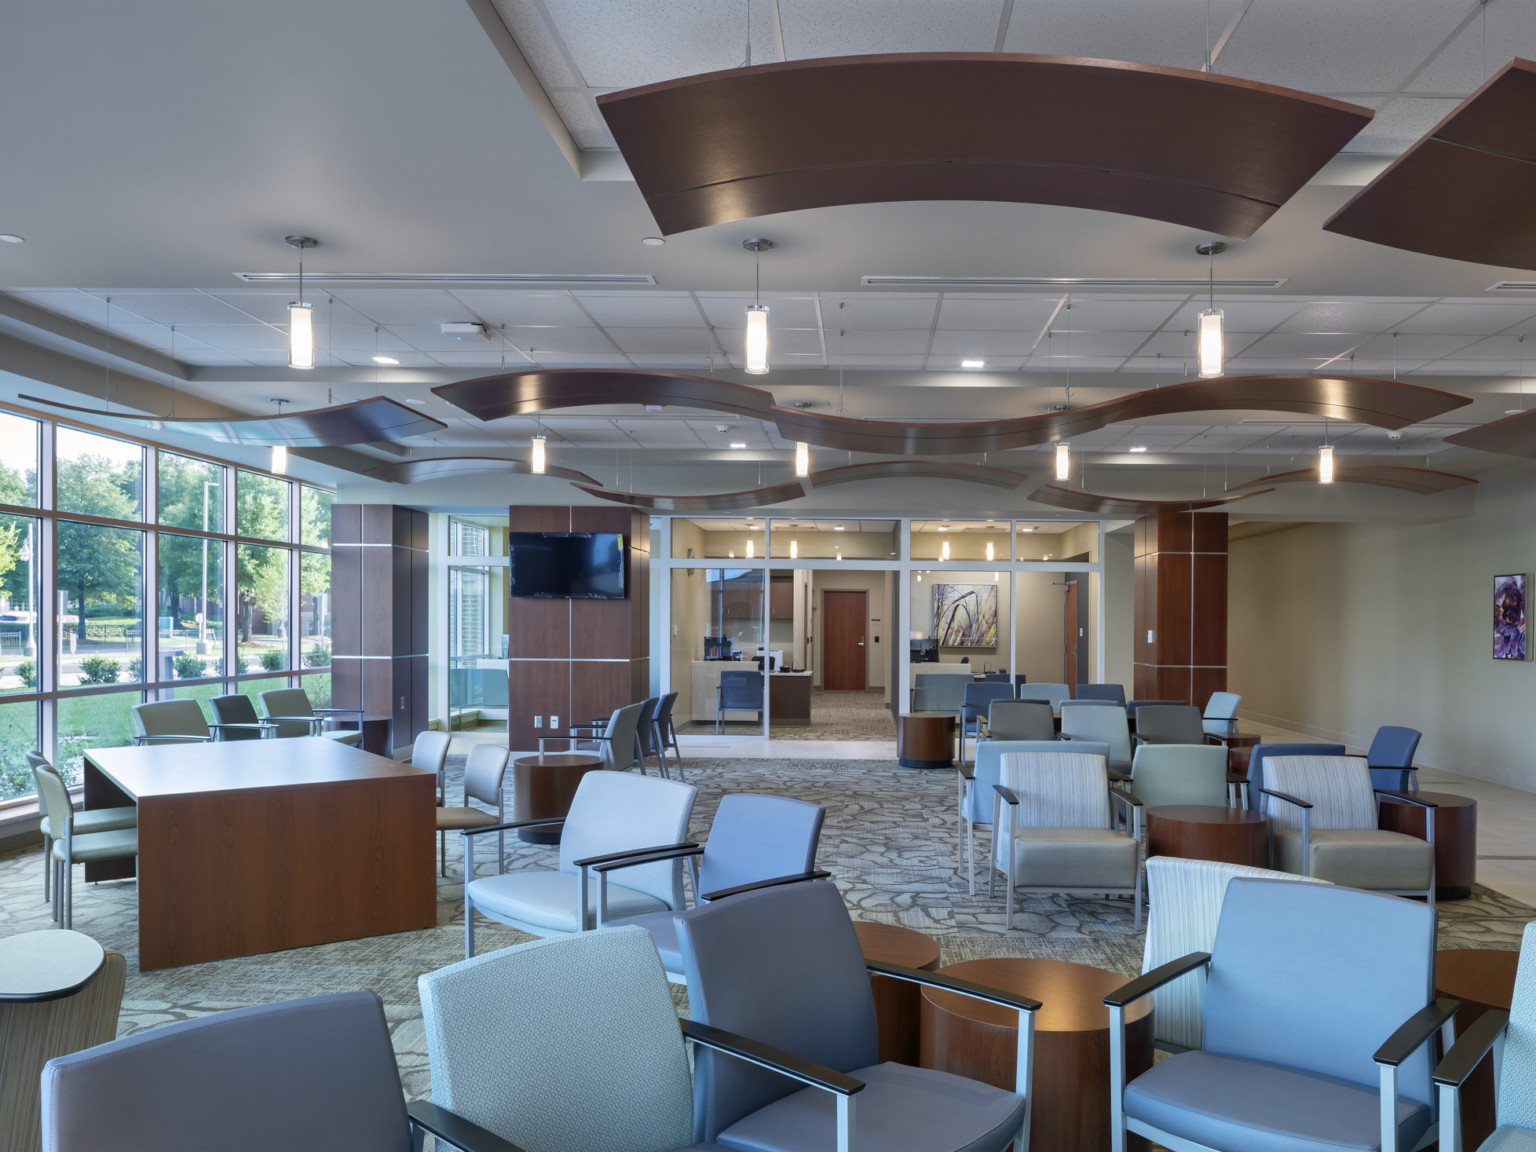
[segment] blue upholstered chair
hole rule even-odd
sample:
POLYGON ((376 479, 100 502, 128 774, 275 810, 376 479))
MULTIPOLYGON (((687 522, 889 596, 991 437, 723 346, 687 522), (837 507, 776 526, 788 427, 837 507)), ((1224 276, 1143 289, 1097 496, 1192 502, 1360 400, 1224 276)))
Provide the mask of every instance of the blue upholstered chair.
POLYGON ((1075 687, 1075 699, 1080 701, 1095 700, 1115 703, 1123 709, 1126 705, 1126 700, 1124 686, 1119 684, 1096 683, 1096 684, 1079 683, 1075 687))
POLYGON ((1536 1147, 1536 921, 1525 926, 1511 1011, 1486 1011, 1451 1048, 1434 1072, 1439 1097, 1443 1152, 1463 1152, 1460 1116, 1460 1088, 1492 1048, 1496 1056, 1495 1104, 1497 1128, 1476 1152, 1529 1152, 1536 1147))
POLYGON ((992 703, 999 700, 1006 701, 1014 699, 1012 686, 1006 683, 990 682, 972 682, 965 684, 960 715, 960 761, 965 762, 965 744, 967 733, 974 733, 979 740, 982 721, 988 717, 992 703))
POLYGON ((1007 670, 1002 670, 997 672, 990 672, 984 673, 983 678, 985 682, 1008 684, 1011 692, 1011 680, 1007 670))
POLYGON ((1127 717, 1123 709, 1098 701, 1069 701, 1060 704, 1060 736, 1065 741, 1085 740, 1109 745, 1108 759, 1109 769, 1123 773, 1131 770, 1132 746, 1127 717))
POLYGON ((1248 808, 1255 811, 1262 811, 1264 807, 1263 789, 1265 785, 1265 763, 1269 758, 1279 756, 1346 756, 1347 750, 1343 744, 1287 743, 1268 744, 1262 743, 1252 748, 1247 772, 1245 793, 1248 808))
POLYGON ((677 934, 688 983, 690 1012, 696 1024, 744 1035, 837 1071, 863 1086, 856 1097, 845 1098, 856 1140, 834 1145, 827 1135, 844 1102, 816 1088, 799 1088, 774 1070, 702 1050, 695 1051, 695 1139, 756 1152, 794 1152, 858 1147, 859 1152, 946 1152, 1000 1152, 1011 1143, 1022 1149, 1027 1138, 1035 1001, 960 985, 935 973, 866 962, 842 898, 832 883, 784 885, 714 902, 677 915, 677 934), (869 973, 955 990, 1015 1011, 1019 1022, 1016 1090, 1011 1092, 941 1071, 877 1062, 876 1018, 869 973))
POLYGON ((1373 789, 1365 761, 1359 757, 1272 757, 1266 762, 1265 812, 1270 818, 1271 860, 1276 869, 1294 874, 1319 877, 1341 885, 1407 896, 1422 896, 1432 905, 1435 900, 1434 861, 1434 820, 1432 811, 1426 813, 1427 840, 1378 828, 1379 795, 1384 794, 1433 810, 1434 803, 1406 793, 1373 789))
POLYGON ((1190 745, 1205 743, 1207 739, 1200 709, 1184 704, 1143 704, 1139 705, 1135 712, 1136 740, 1138 744, 1153 743, 1190 745))
POLYGON ((1206 735, 1216 740, 1223 741, 1236 735, 1238 722, 1237 714, 1242 702, 1242 696, 1229 692, 1220 691, 1212 693, 1202 715, 1203 727, 1206 735))
POLYGON ((1373 786, 1378 788, 1417 791, 1413 759, 1422 736, 1420 732, 1411 728, 1396 726, 1380 726, 1365 756, 1370 769, 1373 786))
POLYGON ((1021 700, 1043 701, 1050 704, 1054 713, 1058 713, 1062 702, 1071 698, 1071 689, 1066 683, 1024 683, 1017 686, 1017 698, 1021 700))
POLYGON ((282 1148, 326 1149, 335 1152, 404 1152, 421 1147, 420 1134, 429 1132, 468 1152, 519 1152, 507 1140, 435 1105, 405 1102, 382 1004, 372 991, 356 991, 244 1008, 172 1023, 49 1061, 42 1073, 43 1148, 51 1152, 162 1152, 193 1148, 243 1152, 282 1148))
POLYGON ((682 962, 678 953, 673 912, 667 910, 647 913, 620 921, 611 921, 604 907, 604 879, 608 872, 638 863, 687 858, 691 866, 696 905, 730 893, 735 889, 774 880, 804 880, 827 874, 815 872, 816 855, 825 811, 821 806, 792 798, 764 794, 732 793, 722 796, 705 845, 684 846, 653 853, 643 851, 595 866, 593 870, 599 877, 599 909, 601 922, 644 927, 652 936, 669 979, 682 983, 682 962))
POLYGON ((760 724, 762 719, 763 701, 763 675, 761 671, 743 670, 722 670, 716 691, 717 697, 716 733, 720 733, 726 712, 753 712, 760 724))
POLYGON ((1228 801, 1227 753, 1225 748, 1212 744, 1183 745, 1143 744, 1137 747, 1125 787, 1147 809, 1172 805, 1200 805, 1225 806, 1228 801))
POLYGON ((1422 1147, 1437 1137, 1429 1042, 1439 1031, 1448 1044, 1456 1002, 1433 1000, 1436 912, 1431 907, 1349 888, 1240 877, 1228 883, 1213 946, 1157 967, 1104 999, 1110 1010, 1112 1147, 1123 1152, 1128 1131, 1182 1152, 1319 1152, 1348 1148, 1405 1152, 1422 1147), (1127 1083, 1124 1041, 1125 1007, 1190 972, 1206 972, 1199 1047, 1165 1059, 1127 1083))
POLYGON ((1139 828, 1138 801, 1111 787, 1105 757, 1076 750, 1070 753, 1006 753, 1002 758, 1002 783, 995 786, 993 868, 989 873, 989 895, 993 894, 996 871, 1005 873, 1005 929, 1010 929, 1017 892, 1123 895, 1132 897, 1137 931, 1142 917, 1140 852, 1134 829, 1139 828), (1114 825, 1119 817, 1134 833, 1122 832, 1114 825))
MULTIPOLYGON (((595 771, 581 777, 567 817, 496 824, 464 831, 465 957, 473 956, 475 912, 536 936, 562 935, 600 927, 598 895, 591 868, 606 861, 609 854, 675 847, 684 843, 697 791, 692 785, 621 772, 595 771), (562 825, 558 869, 502 873, 499 858, 497 875, 474 878, 473 843, 478 836, 523 828, 562 825)), ((623 885, 601 878, 607 892, 606 914, 616 919, 685 906, 680 859, 665 859, 628 865, 619 872, 623 885)))

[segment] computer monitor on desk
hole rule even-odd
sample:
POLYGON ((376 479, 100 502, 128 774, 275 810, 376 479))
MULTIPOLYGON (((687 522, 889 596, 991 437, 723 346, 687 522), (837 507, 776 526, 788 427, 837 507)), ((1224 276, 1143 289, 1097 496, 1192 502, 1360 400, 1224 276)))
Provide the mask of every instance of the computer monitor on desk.
POLYGON ((931 662, 935 663, 939 662, 938 642, 936 638, 910 639, 910 662, 915 663, 931 662))
POLYGON ((704 640, 705 650, 704 659, 708 661, 715 660, 733 660, 732 641, 729 636, 712 637, 706 636, 704 640))
POLYGON ((767 671, 776 672, 782 670, 783 660, 783 650, 767 650, 762 647, 758 647, 755 654, 756 659, 766 659, 768 664, 767 671))

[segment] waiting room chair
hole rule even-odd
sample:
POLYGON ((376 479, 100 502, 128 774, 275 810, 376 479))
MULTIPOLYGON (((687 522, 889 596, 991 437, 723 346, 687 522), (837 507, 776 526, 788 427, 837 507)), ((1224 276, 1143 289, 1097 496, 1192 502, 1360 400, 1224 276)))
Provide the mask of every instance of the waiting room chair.
MULTIPOLYGON (((446 876, 446 836, 448 832, 505 823, 505 801, 504 778, 509 756, 508 748, 490 744, 476 744, 468 753, 463 777, 464 805, 455 807, 438 806, 435 811, 440 843, 441 875, 446 876), (471 799, 495 808, 493 813, 474 806, 471 799)), ((498 854, 505 858, 504 832, 498 841, 498 854)), ((421 745, 422 737, 437 734, 429 731, 418 735, 417 745, 421 745)))
POLYGON ((1028 1138, 1035 1001, 951 980, 935 973, 865 962, 852 922, 837 887, 828 883, 802 883, 775 887, 709 903, 675 917, 694 1024, 744 1035, 835 1071, 862 1086, 845 1109, 818 1088, 797 1088, 769 1065, 753 1065, 704 1048, 695 1052, 695 1139, 756 1152, 805 1152, 855 1147, 861 1152, 1000 1152, 1010 1144, 1021 1150, 1028 1138), (877 1033, 871 974, 957 991, 1017 1014, 1017 1074, 1012 1092, 946 1072, 877 1061, 877 1033), (829 1136, 834 1117, 852 1129, 847 1143, 834 1144, 829 1136))
POLYGON ((215 738, 197 701, 191 699, 174 699, 135 704, 129 707, 135 732, 134 741, 135 746, 210 742, 215 738))
POLYGON ((974 681, 961 673, 916 673, 913 679, 913 712, 944 712, 953 713, 958 717, 964 704, 966 687, 974 681))
POLYGON ((33 765, 32 770, 36 792, 46 806, 54 874, 52 883, 53 917, 61 928, 72 928, 73 865, 136 857, 138 846, 138 834, 136 825, 115 829, 76 834, 76 816, 64 781, 49 765, 33 765))
POLYGON ((1198 745, 1206 742, 1205 730, 1200 710, 1193 706, 1181 704, 1169 705, 1142 705, 1136 710, 1135 717, 1137 743, 1198 745))
POLYGON ((1056 740, 1055 718, 1048 701, 994 700, 989 707, 985 726, 978 735, 978 744, 984 740, 1056 740))
POLYGON ((656 762, 657 774, 664 779, 670 777, 664 750, 658 740, 655 728, 655 716, 660 703, 660 696, 649 698, 641 702, 641 709, 637 717, 636 726, 639 759, 642 774, 645 773, 647 760, 654 757, 656 762))
POLYGON ((1006 669, 995 672, 986 672, 983 676, 984 681, 990 683, 1000 683, 1010 685, 1010 691, 1012 686, 1010 677, 1006 669))
POLYGON ((960 761, 965 762, 965 745, 967 733, 973 733, 979 740, 983 720, 988 718, 991 705, 997 701, 1013 701, 1013 686, 1005 682, 984 681, 979 683, 973 682, 964 685, 960 715, 960 761))
POLYGON ((1074 699, 1079 701, 1094 700, 1113 702, 1123 709, 1126 704, 1124 685, 1103 683, 1080 683, 1075 686, 1074 699))
MULTIPOLYGON (((1215 861, 1156 856, 1145 860, 1148 919, 1141 973, 1145 974, 1195 952, 1211 952, 1228 883, 1238 877, 1282 880, 1322 884, 1328 881, 1293 876, 1278 871, 1215 861)), ((1176 1052, 1200 1047, 1205 984, 1204 974, 1192 971, 1159 987, 1155 994, 1154 1033, 1157 1048, 1176 1052)))
POLYGON ((1254 811, 1263 811, 1266 802, 1262 794, 1264 784, 1265 764, 1269 758, 1277 756, 1333 756, 1342 757, 1347 755, 1347 748, 1341 744, 1299 743, 1282 743, 1270 744, 1260 743, 1251 749, 1244 794, 1247 807, 1254 811))
POLYGON ((431 773, 436 777, 438 802, 441 807, 446 801, 446 759, 451 742, 451 735, 442 729, 429 729, 419 733, 412 745, 411 766, 431 773))
POLYGON ((588 725, 574 725, 569 730, 569 737, 547 736, 539 739, 539 753, 543 755, 548 741, 568 741, 571 751, 583 750, 580 745, 590 745, 586 750, 598 753, 602 757, 606 770, 625 771, 638 765, 644 775, 644 766, 638 729, 644 702, 624 706, 613 711, 606 722, 596 721, 588 725))
POLYGON ((1457 1000, 1433 1000, 1436 913, 1432 908, 1350 888, 1238 877, 1228 883, 1213 946, 1160 966, 1104 998, 1110 1013, 1112 1146, 1122 1152, 1129 1132, 1181 1152, 1283 1152, 1349 1148, 1405 1152, 1423 1147, 1436 1137, 1429 1043, 1438 1031, 1448 1044, 1457 1000), (1126 1083, 1125 1008, 1188 972, 1206 972, 1200 1048, 1173 1055, 1126 1083))
POLYGON ((737 670, 725 670, 720 673, 720 678, 716 688, 716 733, 721 733, 726 711, 754 713, 759 724, 763 717, 763 673, 759 671, 737 670))
POLYGON ((217 723, 213 726, 220 731, 220 739, 224 741, 247 740, 275 737, 279 727, 275 722, 261 720, 257 715, 254 704, 247 695, 233 694, 212 697, 210 701, 217 723))
POLYGON ((1085 740, 1109 745, 1108 766, 1112 771, 1124 773, 1131 771, 1132 745, 1127 717, 1122 708, 1107 706, 1102 702, 1080 701, 1063 701, 1060 707, 1060 735, 1063 741, 1085 740))
POLYGON ((318 736, 349 744, 359 744, 362 737, 361 729, 326 729, 325 724, 339 716, 356 716, 360 719, 364 713, 361 709, 314 708, 303 689, 288 688, 263 691, 258 696, 263 712, 263 718, 278 724, 277 738, 318 736))
POLYGON ((373 991, 354 991, 237 1009, 172 1023, 48 1062, 42 1074, 43 1148, 49 1152, 212 1152, 266 1152, 271 1149, 324 1149, 328 1152, 410 1152, 421 1147, 421 1133, 430 1133, 467 1152, 520 1152, 514 1145, 434 1104, 406 1104, 382 1006, 373 991))
POLYGON ((1138 801, 1111 787, 1105 757, 1083 753, 1007 753, 1002 758, 1002 783, 994 787, 994 869, 989 872, 989 896, 993 894, 996 871, 1005 873, 1005 929, 1011 929, 1016 893, 1050 893, 1127 895, 1133 898, 1136 931, 1141 928, 1142 892, 1139 843, 1134 835, 1116 830, 1114 805, 1119 807, 1127 828, 1139 828, 1138 801))
POLYGON ((1021 700, 1043 701, 1050 704, 1054 714, 1058 714, 1062 702, 1071 698, 1071 690, 1066 683, 1051 683, 1041 682, 1032 684, 1022 684, 1018 686, 1017 698, 1021 700))
MULTIPOLYGON (((566 817, 499 824, 464 831, 465 957, 474 956, 475 912, 538 937, 574 933, 600 927, 596 889, 590 869, 615 853, 628 854, 643 848, 659 850, 684 845, 697 790, 691 785, 626 773, 599 771, 582 776, 566 817), (474 877, 473 838, 525 827, 549 827, 563 824, 557 869, 503 873, 500 859, 496 876, 474 877)), ((681 861, 670 859, 624 867, 622 886, 602 878, 607 894, 606 913, 616 921, 650 912, 684 908, 681 861)))
POLYGON ((1202 716, 1202 724, 1205 734, 1213 739, 1224 741, 1237 735, 1238 718, 1237 714, 1242 702, 1242 696, 1230 692, 1218 691, 1211 694, 1202 716))
POLYGON ((1413 759, 1422 736, 1420 732, 1411 728, 1396 726, 1380 726, 1377 731, 1366 754, 1367 763, 1371 770, 1373 787, 1411 791, 1418 791, 1413 759))
POLYGON ((1137 747, 1124 788, 1147 809, 1173 805, 1204 805, 1226 807, 1229 799, 1229 776, 1226 765, 1227 750, 1220 746, 1202 743, 1194 745, 1144 744, 1137 747))
POLYGON ((1126 711, 1134 734, 1137 728, 1137 715, 1139 708, 1146 706, 1184 706, 1186 701, 1169 699, 1132 699, 1127 702, 1126 711))
MULTIPOLYGON (((995 805, 995 785, 1001 782, 1001 757, 1007 753, 1028 752, 1047 754, 1082 754, 1108 756, 1108 745, 1082 741, 1069 745, 1055 739, 1053 733, 1042 738, 1030 740, 986 740, 978 742, 974 769, 959 764, 957 771, 958 801, 958 834, 957 865, 968 867, 969 889, 971 895, 975 894, 975 826, 981 825, 991 829, 995 805)), ((1027 706, 1045 711, 1049 720, 1048 706, 1041 702, 1029 702, 1027 706)))
MULTIPOLYGON (((71 806, 71 820, 75 834, 80 835, 136 828, 138 811, 137 805, 77 811, 71 806)), ((40 830, 43 846, 43 900, 48 903, 52 898, 52 878, 56 868, 52 850, 53 841, 46 797, 39 789, 36 794, 40 818, 40 830)), ((43 768, 56 773, 57 769, 37 750, 26 752, 27 763, 31 769, 43 768)))
POLYGON ((1441 1152, 1463 1152, 1461 1121, 1460 1089, 1491 1050, 1495 1053, 1495 1110, 1497 1127, 1475 1152, 1529 1152, 1536 1147, 1536 922, 1525 925, 1511 1010, 1484 1012, 1456 1042, 1433 1072, 1440 1101, 1441 1152))
POLYGON ((679 781, 686 783, 686 776, 684 770, 672 712, 679 694, 674 690, 661 696, 653 721, 657 742, 663 753, 670 753, 671 760, 677 767, 679 781))
MULTIPOLYGON (((826 875, 815 871, 817 847, 826 810, 821 806, 788 797, 761 794, 729 793, 722 796, 705 844, 671 848, 652 853, 642 850, 631 857, 620 857, 592 868, 601 878, 611 871, 642 862, 687 858, 691 870, 695 906, 741 888, 775 880, 798 881, 826 875)), ((654 912, 615 922, 605 908, 603 886, 599 883, 599 919, 604 923, 644 927, 652 936, 669 979, 681 983, 682 964, 671 910, 654 912)))
POLYGON ((1266 762, 1265 811, 1270 819, 1272 862, 1277 869, 1294 874, 1319 877, 1341 885, 1407 896, 1423 896, 1431 906, 1435 903, 1433 803, 1413 794, 1372 788, 1365 759, 1352 757, 1272 757, 1266 762), (1427 840, 1378 828, 1379 797, 1384 794, 1419 805, 1426 810, 1427 840))

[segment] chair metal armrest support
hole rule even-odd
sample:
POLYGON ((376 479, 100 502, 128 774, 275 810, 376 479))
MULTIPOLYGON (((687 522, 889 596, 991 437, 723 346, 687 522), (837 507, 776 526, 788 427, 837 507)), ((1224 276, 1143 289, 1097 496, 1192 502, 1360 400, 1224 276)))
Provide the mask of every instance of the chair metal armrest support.
POLYGON ((1014 791, 1002 785, 994 785, 994 789, 997 794, 1003 801, 1016 808, 1019 803, 1017 795, 1014 791))
POLYGON ((479 835, 533 827, 538 827, 565 823, 564 817, 523 821, 509 822, 495 825, 461 830, 461 835, 467 839, 479 835))
POLYGON ((1416 1013, 1393 1033, 1374 1055, 1375 1063, 1398 1067, 1406 1060, 1439 1029, 1453 1018, 1460 1005, 1458 1000, 1440 998, 1416 1013))
POLYGON ((145 735, 135 735, 134 740, 135 746, 142 746, 145 741, 157 740, 162 741, 205 742, 211 741, 212 737, 186 734, 149 734, 145 735))
POLYGON ((602 873, 617 869, 685 857, 701 855, 704 851, 703 847, 697 844, 689 843, 661 850, 639 849, 624 853, 616 853, 609 857, 606 862, 592 866, 594 872, 602 873))
POLYGON ((1378 797, 1388 797, 1417 805, 1427 809, 1434 809, 1438 807, 1437 803, 1423 799, 1420 794, 1413 793, 1397 790, 1377 788, 1373 790, 1378 797))
POLYGON ((816 870, 807 872, 778 877, 735 886, 703 894, 699 897, 700 901, 706 903, 731 896, 761 889, 812 880, 824 879, 830 877, 830 872, 823 870, 816 870))
POLYGON ((1459 1089, 1501 1037, 1509 1021, 1509 1012, 1495 1009, 1487 1011, 1474 1022, 1445 1055, 1434 1070, 1433 1078, 1437 1085, 1459 1089))
POLYGON ((1040 1009, 1042 1003, 1029 997, 1011 994, 986 985, 929 971, 876 961, 866 960, 866 967, 869 972, 918 984, 955 992, 975 999, 1026 1012, 1034 1012, 1040 1009))
POLYGON ((1288 794, 1268 789, 1260 789, 1261 794, 1279 799, 1306 810, 1310 810, 1314 806, 1309 802, 1288 794))
POLYGON ((1102 999, 1106 1007, 1123 1008, 1156 989, 1189 972, 1208 965, 1212 955, 1207 952, 1194 952, 1164 964, 1130 981, 1102 999))
POLYGON ((411 1101, 406 1105, 411 1126, 422 1130, 464 1152, 525 1152, 522 1148, 446 1109, 426 1101, 411 1101))
POLYGON ((361 716, 366 714, 364 709, 328 707, 315 707, 311 710, 318 715, 328 715, 338 713, 361 716))
POLYGON ((863 1082, 826 1066, 752 1039, 688 1019, 681 1019, 679 1023, 684 1038, 697 1045, 715 1050, 778 1073, 802 1083, 849 1098, 865 1088, 863 1082))

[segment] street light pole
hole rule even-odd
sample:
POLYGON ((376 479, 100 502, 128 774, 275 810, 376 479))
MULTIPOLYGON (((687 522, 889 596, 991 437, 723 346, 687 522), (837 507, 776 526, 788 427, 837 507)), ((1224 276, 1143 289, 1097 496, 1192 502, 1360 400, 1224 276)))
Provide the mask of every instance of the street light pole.
POLYGON ((28 635, 24 656, 29 659, 35 657, 36 651, 35 629, 36 625, 36 607, 34 595, 33 572, 33 550, 32 543, 34 527, 30 524, 27 529, 27 539, 22 548, 21 557, 27 566, 28 635))
MULTIPOLYGON (((202 579, 199 621, 199 636, 197 651, 200 656, 208 652, 207 627, 208 546, 208 542, 205 536, 202 542, 202 579)), ((208 505, 210 488, 219 488, 218 482, 204 481, 203 486, 203 532, 207 532, 209 528, 209 512, 208 505)))

